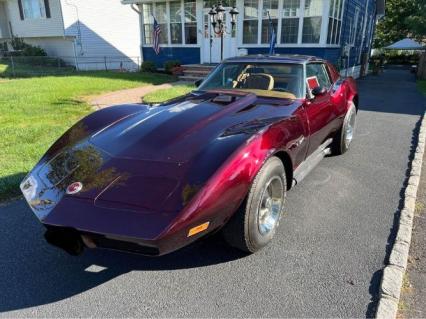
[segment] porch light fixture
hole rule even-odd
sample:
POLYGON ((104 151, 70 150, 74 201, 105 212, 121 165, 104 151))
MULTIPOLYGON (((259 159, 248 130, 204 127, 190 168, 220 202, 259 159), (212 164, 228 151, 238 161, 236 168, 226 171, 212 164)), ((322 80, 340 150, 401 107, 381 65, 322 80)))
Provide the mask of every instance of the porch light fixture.
MULTIPOLYGON (((221 39, 221 62, 223 59, 223 37, 226 32, 227 34, 224 18, 226 11, 221 2, 219 2, 216 6, 212 7, 208 14, 210 15, 210 20, 213 30, 215 34, 220 35, 221 39)), ((235 28, 237 16, 239 13, 235 6, 229 11, 231 19, 231 23, 232 29, 231 31, 235 28)))

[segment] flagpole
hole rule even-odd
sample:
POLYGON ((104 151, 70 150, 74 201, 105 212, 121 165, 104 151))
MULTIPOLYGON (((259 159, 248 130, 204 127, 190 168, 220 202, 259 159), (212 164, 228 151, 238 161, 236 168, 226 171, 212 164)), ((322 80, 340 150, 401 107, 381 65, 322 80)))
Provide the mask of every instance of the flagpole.
POLYGON ((270 37, 270 46, 269 55, 270 55, 274 54, 274 50, 276 42, 276 35, 272 21, 269 11, 268 9, 267 11, 268 19, 269 19, 270 37))

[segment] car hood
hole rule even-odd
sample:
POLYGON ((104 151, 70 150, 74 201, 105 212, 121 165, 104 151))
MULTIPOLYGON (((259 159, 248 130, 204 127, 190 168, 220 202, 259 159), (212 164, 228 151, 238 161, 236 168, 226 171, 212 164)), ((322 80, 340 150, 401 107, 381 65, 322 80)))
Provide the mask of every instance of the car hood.
POLYGON ((192 94, 176 101, 155 107, 151 107, 113 123, 94 133, 88 141, 114 157, 121 158, 155 161, 180 162, 187 162, 198 154, 213 141, 227 136, 231 130, 236 134, 241 133, 249 126, 252 130, 256 124, 265 125, 261 121, 271 117, 271 107, 284 104, 291 104, 290 100, 284 101, 276 99, 267 101, 260 99, 254 94, 235 91, 233 92, 209 92, 197 95, 192 94), (236 126, 241 130, 235 130, 236 126))
MULTIPOLYGON (((157 231, 165 227, 182 208, 186 206, 225 161, 252 136, 270 125, 288 117, 301 104, 295 100, 267 99, 245 93, 220 91, 189 95, 157 107, 136 107, 129 114, 110 120, 88 133, 83 125, 77 125, 68 131, 40 161, 21 185, 25 196, 36 215, 48 225, 66 225, 80 229, 93 230, 102 222, 106 232, 110 224, 102 217, 109 216, 118 223, 121 215, 134 216, 142 214, 155 225, 157 231), (82 184, 82 190, 75 194, 67 194, 67 187, 76 181, 82 184), (76 208, 82 203, 87 203, 87 209, 76 208)), ((91 121, 100 120, 94 112, 91 121)))

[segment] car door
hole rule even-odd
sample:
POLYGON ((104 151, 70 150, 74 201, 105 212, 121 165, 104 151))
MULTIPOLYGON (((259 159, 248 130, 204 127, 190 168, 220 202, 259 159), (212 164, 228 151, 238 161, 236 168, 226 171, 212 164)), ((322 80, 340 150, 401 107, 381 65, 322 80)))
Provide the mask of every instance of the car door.
POLYGON ((339 73, 334 67, 334 66, 327 62, 326 67, 331 79, 332 85, 330 93, 330 97, 334 114, 335 116, 334 125, 336 129, 340 128, 343 122, 344 117, 346 113, 347 107, 347 98, 346 94, 347 90, 346 84, 343 78, 341 78, 339 73))
POLYGON ((332 104, 330 96, 332 85, 328 72, 326 70, 324 63, 315 62, 317 63, 308 63, 306 66, 307 93, 306 112, 309 123, 310 138, 307 156, 308 155, 312 154, 329 136, 333 130, 332 127, 334 117, 334 113, 332 109, 332 104), (312 89, 318 85, 324 90, 323 94, 313 96, 312 89))

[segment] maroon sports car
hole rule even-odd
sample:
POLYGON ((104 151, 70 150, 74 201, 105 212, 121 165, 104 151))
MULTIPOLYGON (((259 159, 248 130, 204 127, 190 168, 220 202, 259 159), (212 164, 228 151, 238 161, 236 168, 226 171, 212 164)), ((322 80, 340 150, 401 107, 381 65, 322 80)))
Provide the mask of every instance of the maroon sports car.
POLYGON ((76 124, 55 142, 21 184, 21 189, 33 212, 47 228, 45 237, 48 242, 76 255, 82 252, 84 247, 98 247, 130 251, 150 255, 161 255, 183 247, 208 234, 220 230, 230 245, 252 254, 270 242, 276 232, 283 209, 286 192, 298 183, 329 153, 340 154, 347 151, 353 138, 358 102, 356 86, 353 78, 342 78, 331 64, 315 57, 294 55, 276 56, 248 56, 229 59, 217 66, 198 88, 189 94, 158 105, 120 105, 94 112, 76 124))

